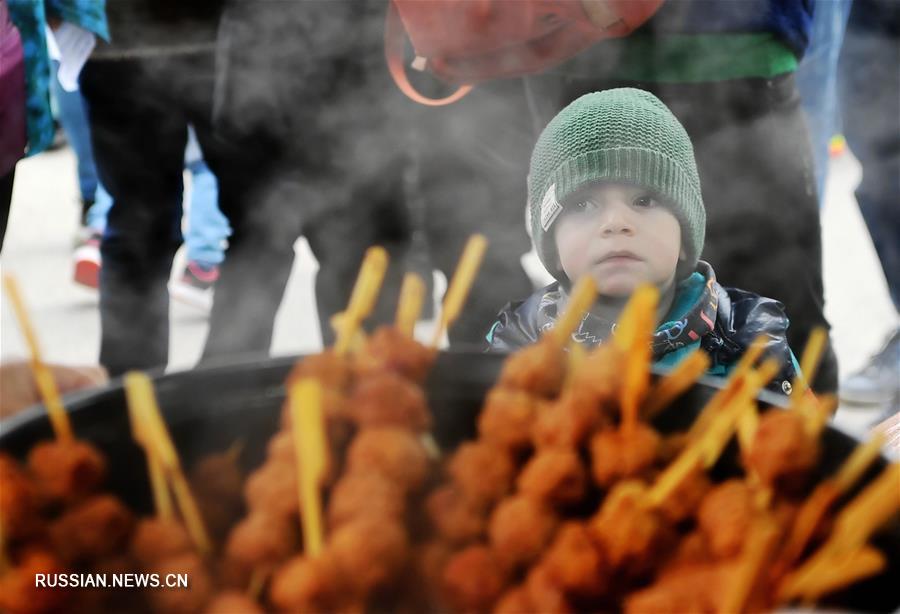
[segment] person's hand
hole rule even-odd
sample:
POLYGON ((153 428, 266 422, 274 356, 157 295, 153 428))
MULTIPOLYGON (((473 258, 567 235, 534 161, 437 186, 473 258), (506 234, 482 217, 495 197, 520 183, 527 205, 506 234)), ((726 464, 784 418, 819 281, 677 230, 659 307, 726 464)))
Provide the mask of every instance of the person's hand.
MULTIPOLYGON (((40 394, 28 363, 24 361, 0 364, 0 418, 7 418, 32 405, 41 401, 40 394)), ((57 365, 48 365, 55 378, 60 394, 102 385, 108 380, 106 370, 99 366, 89 366, 77 367, 57 365)))
POLYGON ((879 424, 875 426, 873 430, 878 431, 884 434, 886 438, 885 446, 893 455, 895 459, 900 459, 900 411, 890 416, 879 424))

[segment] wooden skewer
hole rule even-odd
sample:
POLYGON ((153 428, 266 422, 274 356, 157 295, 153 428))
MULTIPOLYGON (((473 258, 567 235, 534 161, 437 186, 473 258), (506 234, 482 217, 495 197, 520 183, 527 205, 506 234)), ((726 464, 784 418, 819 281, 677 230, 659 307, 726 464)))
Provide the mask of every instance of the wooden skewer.
POLYGON ((440 321, 434 332, 431 344, 432 348, 437 348, 444 333, 457 319, 461 311, 478 271, 487 248, 487 240, 482 234, 474 234, 468 240, 444 298, 440 321))
POLYGON ((399 302, 394 325, 409 338, 413 338, 415 326, 421 312, 424 302, 426 287, 421 277, 414 273, 406 273, 401 287, 399 302))
POLYGON ((863 546, 851 552, 812 560, 786 577, 778 588, 778 601, 783 603, 801 597, 810 602, 815 601, 824 595, 851 585, 860 580, 878 573, 886 567, 886 560, 883 554, 872 546, 863 546))
POLYGON ((149 455, 156 456, 170 482, 186 528, 199 552, 204 555, 211 553, 212 545, 197 504, 181 467, 177 452, 160 413, 151 380, 146 374, 138 372, 130 372, 125 374, 125 384, 129 402, 129 407, 133 407, 141 429, 152 451, 149 455))
POLYGON ((302 512, 301 516, 305 553, 311 557, 319 556, 323 548, 322 508, 320 488, 326 468, 327 444, 325 438, 322 410, 322 397, 321 384, 313 378, 304 378, 294 383, 290 388, 289 393, 298 476, 298 494, 302 512))
POLYGON ((892 463, 869 485, 842 510, 835 521, 833 533, 826 547, 840 553, 850 551, 860 547, 886 522, 900 509, 900 463, 892 463))
POLYGON ((385 249, 376 245, 367 250, 356 282, 353 289, 348 307, 341 322, 340 330, 335 345, 335 350, 338 355, 346 354, 360 325, 374 308, 388 265, 388 255, 385 249))
POLYGON ((681 361, 669 374, 662 378, 650 392, 643 408, 644 419, 649 419, 668 406, 677 398, 686 391, 708 370, 710 362, 709 356, 703 350, 697 350, 681 361))
POLYGON ((3 280, 6 291, 15 313, 30 353, 30 365, 37 387, 48 413, 49 418, 56 437, 62 441, 71 441, 74 437, 70 421, 61 400, 58 388, 51 371, 43 361, 38 342, 34 329, 16 280, 11 274, 4 274, 3 280))
POLYGON ((733 576, 728 583, 728 590, 724 591, 725 597, 719 611, 723 614, 733 614, 743 612, 761 574, 775 547, 778 536, 778 528, 772 520, 762 517, 752 525, 741 555, 741 559, 733 576))
POLYGON ((597 285, 591 277, 582 277, 576 284, 572 290, 569 300, 562 315, 557 321, 550 333, 552 338, 559 347, 563 347, 569 342, 571 335, 582 321, 586 312, 590 310, 596 300, 597 292, 597 285))
POLYGON ((804 400, 800 402, 799 408, 805 420, 805 429, 808 435, 812 438, 817 438, 838 406, 838 397, 834 394, 824 394, 817 397, 810 392, 806 392, 804 400))
POLYGON ((884 433, 875 433, 869 441, 862 445, 857 446, 840 468, 833 479, 839 491, 843 493, 849 491, 871 465, 880 455, 882 447, 886 439, 884 433))
POLYGON ((131 426, 132 437, 144 450, 147 462, 149 480, 154 501, 154 505, 158 517, 165 520, 171 520, 173 516, 173 508, 170 493, 165 477, 165 472, 145 432, 145 428, 138 415, 136 408, 136 403, 140 403, 134 397, 138 389, 134 387, 135 380, 126 376, 125 381, 125 387, 128 410, 131 426))
POLYGON ((800 373, 797 374, 793 383, 793 399, 800 399, 809 388, 810 383, 814 380, 823 354, 827 340, 827 331, 822 327, 815 327, 810 334, 803 352, 800 363, 800 373))
POLYGON ((626 355, 625 371, 620 392, 620 403, 622 415, 621 430, 626 433, 633 432, 636 427, 638 418, 638 409, 646 394, 649 386, 650 366, 652 358, 651 342, 654 328, 659 297, 659 290, 652 285, 646 284, 637 288, 624 309, 617 325, 614 341, 626 355))

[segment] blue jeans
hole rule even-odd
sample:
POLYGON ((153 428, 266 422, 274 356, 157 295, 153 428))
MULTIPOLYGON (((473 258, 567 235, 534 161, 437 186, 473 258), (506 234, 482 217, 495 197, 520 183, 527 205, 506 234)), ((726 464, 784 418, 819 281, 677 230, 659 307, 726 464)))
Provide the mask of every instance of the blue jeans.
POLYGON ((827 175, 829 154, 829 142, 832 136, 839 131, 837 80, 837 65, 852 0, 821 0, 816 3, 810 45, 796 72, 797 85, 800 92, 802 105, 810 131, 813 150, 817 193, 821 204, 827 175))
POLYGON ((98 183, 98 178, 90 138, 90 132, 84 100, 80 91, 69 92, 63 89, 58 80, 56 74, 59 64, 53 61, 53 75, 51 79, 51 92, 57 104, 59 115, 58 119, 64 130, 77 158, 77 169, 80 192, 83 201, 90 202, 95 200, 98 183))
MULTIPOLYGON (((228 220, 220 211, 218 205, 218 186, 216 178, 203 160, 193 129, 189 127, 188 134, 188 144, 185 150, 185 163, 192 176, 192 185, 190 193, 190 202, 187 212, 187 230, 184 241, 187 249, 187 259, 206 265, 219 265, 224 259, 224 244, 231 231, 228 220)), ((94 231, 102 234, 105 230, 107 216, 112 204, 112 198, 100 183, 97 189, 95 201, 87 213, 86 225, 94 231)))

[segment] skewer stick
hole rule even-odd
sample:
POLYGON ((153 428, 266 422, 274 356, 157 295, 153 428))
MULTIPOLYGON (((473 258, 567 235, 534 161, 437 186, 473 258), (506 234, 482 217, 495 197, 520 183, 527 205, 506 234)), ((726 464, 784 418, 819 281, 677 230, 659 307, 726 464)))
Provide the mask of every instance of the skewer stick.
POLYGON ((709 357, 703 350, 697 350, 679 363, 669 374, 664 377, 652 388, 644 405, 643 412, 645 419, 650 419, 686 391, 708 370, 710 363, 709 357))
POLYGON ((320 382, 310 378, 304 378, 293 384, 289 391, 298 479, 298 494, 302 512, 301 516, 305 553, 311 557, 318 557, 323 547, 322 508, 320 488, 326 466, 326 445, 322 412, 322 394, 320 382))
POLYGON ((212 550, 212 545, 197 504, 181 467, 177 452, 161 416, 151 380, 146 374, 138 372, 130 372, 125 374, 125 383, 129 406, 133 407, 142 431, 151 450, 150 455, 156 457, 171 484, 176 500, 187 530, 200 553, 207 556, 212 550))
POLYGON ((719 611, 724 614, 741 613, 746 607, 747 601, 750 597, 764 567, 773 552, 778 536, 778 530, 773 521, 764 517, 758 520, 752 525, 737 568, 728 582, 728 590, 724 591, 725 597, 719 611))
POLYGON ((596 300, 597 292, 597 285, 591 277, 582 277, 573 288, 567 305, 563 314, 558 320, 551 332, 552 338, 559 347, 564 347, 569 341, 571 335, 582 321, 586 312, 590 310, 596 300))
POLYGON ((145 428, 141 421, 135 408, 137 401, 133 398, 136 391, 132 380, 126 377, 125 384, 127 403, 131 426, 132 437, 144 450, 147 463, 149 480, 154 501, 154 505, 158 517, 164 520, 171 520, 173 516, 173 508, 169 489, 165 477, 165 473, 145 432, 145 428))
POLYGON ((437 348, 444 333, 457 319, 461 311, 478 271, 487 248, 487 240, 482 234, 474 234, 469 238, 450 283, 444 298, 439 326, 435 329, 431 344, 432 348, 437 348))
POLYGON ((809 336, 800 361, 800 373, 797 374, 793 383, 794 399, 798 399, 802 398, 808 389, 810 384, 815 378, 825 347, 827 340, 827 331, 822 327, 815 327, 811 332, 809 336))
POLYGON ((836 518, 832 535, 826 547, 840 553, 851 551, 862 546, 869 538, 874 533, 900 509, 900 491, 897 486, 900 482, 900 463, 892 463, 882 471, 880 475, 847 505, 836 518))
POLYGON ((872 546, 864 546, 852 552, 812 560, 786 577, 778 588, 778 602, 785 602, 801 597, 808 601, 815 601, 824 595, 851 585, 862 579, 877 574, 885 568, 886 562, 884 555, 872 546))
POLYGON ((374 246, 367 249, 361 268, 352 292, 348 307, 339 323, 340 329, 335 345, 335 350, 338 355, 346 354, 362 321, 369 315, 374 308, 388 264, 388 255, 384 247, 374 246))
POLYGON ((426 287, 421 277, 414 273, 406 273, 401 288, 399 302, 395 320, 395 325, 406 337, 413 338, 415 326, 423 307, 426 287))
POLYGON ((871 465, 880 455, 881 449, 885 442, 885 434, 876 432, 869 441, 864 444, 857 446, 835 474, 834 481, 840 492, 845 493, 854 485, 871 465))
POLYGON ((636 289, 623 311, 617 326, 614 341, 626 355, 625 373, 620 393, 620 402, 622 415, 621 430, 626 433, 633 432, 637 424, 639 406, 643 401, 649 387, 650 365, 652 357, 651 341, 654 328, 659 297, 659 292, 656 287, 646 284, 636 289))
POLYGON ((71 441, 74 437, 69 418, 62 403, 56 382, 51 371, 43 361, 36 335, 17 282, 11 274, 4 274, 3 281, 7 294, 12 305, 30 353, 30 365, 35 382, 48 414, 51 425, 57 438, 62 441, 71 441))

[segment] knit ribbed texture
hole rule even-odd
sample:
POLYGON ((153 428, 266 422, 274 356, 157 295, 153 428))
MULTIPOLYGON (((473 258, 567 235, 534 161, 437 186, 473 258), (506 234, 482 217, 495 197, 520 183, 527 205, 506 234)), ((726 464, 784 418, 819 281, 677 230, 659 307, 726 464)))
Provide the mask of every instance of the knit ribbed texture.
POLYGON ((532 154, 528 183, 532 236, 538 255, 548 271, 558 279, 565 280, 565 273, 558 268, 553 231, 553 198, 545 198, 553 186, 556 202, 564 203, 569 196, 589 184, 601 181, 613 181, 637 185, 657 193, 672 210, 680 222, 686 261, 680 271, 687 275, 695 267, 704 243, 706 216, 691 142, 683 127, 665 105, 651 93, 631 88, 621 88, 588 94, 575 100, 552 119, 540 136, 532 154))

